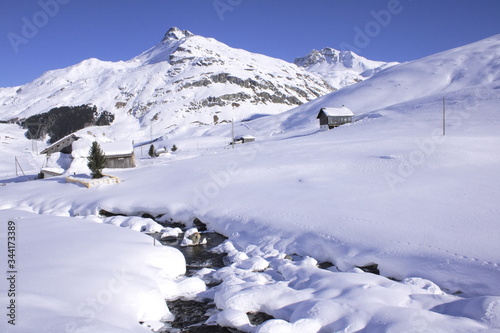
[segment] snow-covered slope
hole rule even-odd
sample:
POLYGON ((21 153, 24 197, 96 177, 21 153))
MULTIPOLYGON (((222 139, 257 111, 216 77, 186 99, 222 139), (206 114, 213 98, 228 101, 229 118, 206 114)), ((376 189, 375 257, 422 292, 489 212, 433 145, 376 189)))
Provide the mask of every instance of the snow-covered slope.
POLYGON ((210 124, 246 118, 256 114, 276 114, 333 91, 332 87, 321 78, 284 61, 230 47, 213 39, 193 35, 188 31, 171 28, 160 43, 129 61, 111 62, 89 59, 70 67, 47 72, 34 81, 20 87, 0 89, 0 119, 23 118, 49 110, 54 107, 66 105, 71 106, 86 104, 96 105, 99 109, 116 113, 118 122, 131 117, 141 124, 148 124, 152 120, 155 128, 164 130, 170 126, 194 123, 205 123, 210 124))
POLYGON ((300 58, 296 58, 294 62, 297 66, 303 68, 309 72, 314 73, 322 77, 330 84, 337 89, 362 81, 372 76, 376 73, 386 68, 396 65, 398 62, 392 62, 372 61, 358 55, 351 51, 341 51, 331 48, 325 48, 319 51, 315 50, 311 51, 308 55, 300 58))
MULTIPOLYGON (((338 107, 344 105, 350 108, 358 118, 380 116, 384 110, 402 103, 411 103, 407 108, 399 108, 407 113, 418 112, 422 113, 427 111, 421 106, 426 102, 440 102, 444 97, 461 105, 475 103, 479 100, 486 98, 490 90, 498 89, 500 77, 500 35, 496 35, 489 38, 467 45, 410 62, 397 65, 376 74, 370 79, 329 94, 279 115, 273 119, 273 123, 282 123, 282 129, 316 126, 317 121, 315 117, 321 107, 338 107)), ((440 114, 433 115, 438 118, 440 114)))

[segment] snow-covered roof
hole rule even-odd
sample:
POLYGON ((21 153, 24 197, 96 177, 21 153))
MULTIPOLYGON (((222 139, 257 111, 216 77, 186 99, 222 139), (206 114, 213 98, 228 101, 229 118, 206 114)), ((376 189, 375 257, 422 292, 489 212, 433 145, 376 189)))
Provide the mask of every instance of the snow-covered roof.
POLYGON ((74 141, 78 140, 80 138, 73 133, 70 134, 58 140, 52 144, 48 146, 43 150, 39 153, 42 154, 47 154, 49 151, 54 150, 60 151, 63 148, 74 141), (62 144, 64 143, 64 145, 59 147, 58 146, 62 144), (59 150, 55 149, 57 148, 61 148, 59 150))
POLYGON ((134 153, 133 152, 133 147, 131 142, 127 141, 122 141, 118 142, 104 142, 100 144, 101 148, 106 156, 122 155, 126 155, 134 153))
POLYGON ((354 116, 354 113, 348 108, 344 106, 343 106, 339 108, 322 108, 321 111, 322 111, 328 116, 354 116))
POLYGON ((46 167, 41 169, 42 172, 47 172, 55 174, 59 174, 60 175, 64 173, 66 171, 62 168, 58 167, 46 167))

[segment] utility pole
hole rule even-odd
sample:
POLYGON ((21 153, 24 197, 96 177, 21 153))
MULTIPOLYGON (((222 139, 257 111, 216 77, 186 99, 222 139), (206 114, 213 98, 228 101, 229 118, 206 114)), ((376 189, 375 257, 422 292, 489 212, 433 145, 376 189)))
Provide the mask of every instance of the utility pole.
POLYGON ((232 148, 234 149, 235 142, 234 133, 234 124, 233 117, 231 121, 232 125, 232 148))
MULTIPOLYGON (((232 148, 234 149, 235 144, 234 127, 234 122, 233 117, 231 121, 232 125, 232 148)), ((231 106, 232 106, 233 114, 234 116, 234 109, 240 106, 240 104, 236 103, 232 103, 231 106)))
POLYGON ((19 168, 21 171, 24 177, 25 175, 25 174, 16 156, 15 157, 15 162, 16 172, 16 176, 18 176, 18 165, 19 167, 19 168))
POLYGON ((152 118, 150 121, 150 138, 152 142, 153 139, 153 135, 152 122, 152 118))
POLYGON ((445 125, 446 121, 445 116, 445 97, 443 97, 443 136, 445 136, 445 125))
POLYGON ((35 139, 32 139, 32 153, 33 153, 37 155, 38 155, 38 151, 37 142, 35 139))

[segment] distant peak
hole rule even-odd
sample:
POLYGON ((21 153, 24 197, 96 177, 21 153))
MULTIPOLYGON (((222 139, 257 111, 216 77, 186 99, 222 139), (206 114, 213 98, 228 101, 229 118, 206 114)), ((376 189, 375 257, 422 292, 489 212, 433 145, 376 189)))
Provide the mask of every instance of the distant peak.
POLYGON ((350 51, 340 51, 330 47, 326 47, 319 51, 317 50, 312 50, 309 54, 304 57, 298 58, 295 59, 294 63, 300 67, 306 67, 315 64, 322 63, 326 62, 335 64, 336 63, 343 62, 353 59, 356 55, 350 51))
POLYGON ((181 40, 181 39, 193 36, 193 35, 190 31, 186 30, 180 30, 180 29, 176 27, 171 27, 166 33, 162 41, 163 42, 167 42, 177 40, 181 40))
POLYGON ((341 52, 333 48, 329 47, 325 47, 320 51, 318 52, 325 55, 333 55, 341 53, 341 52))

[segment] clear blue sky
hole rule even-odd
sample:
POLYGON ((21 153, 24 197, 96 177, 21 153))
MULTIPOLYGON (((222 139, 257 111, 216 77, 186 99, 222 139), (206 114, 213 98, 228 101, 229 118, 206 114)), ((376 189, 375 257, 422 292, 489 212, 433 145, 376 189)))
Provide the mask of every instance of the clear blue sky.
POLYGON ((389 61, 409 61, 482 39, 500 33, 500 0, 267 0, 21 0, 0 2, 0 87, 16 86, 32 81, 48 70, 66 67, 92 57, 109 61, 128 60, 159 42, 167 30, 173 26, 189 30, 195 34, 214 38, 231 46, 291 61, 316 49, 331 47, 338 49, 352 48, 367 59, 389 61))

